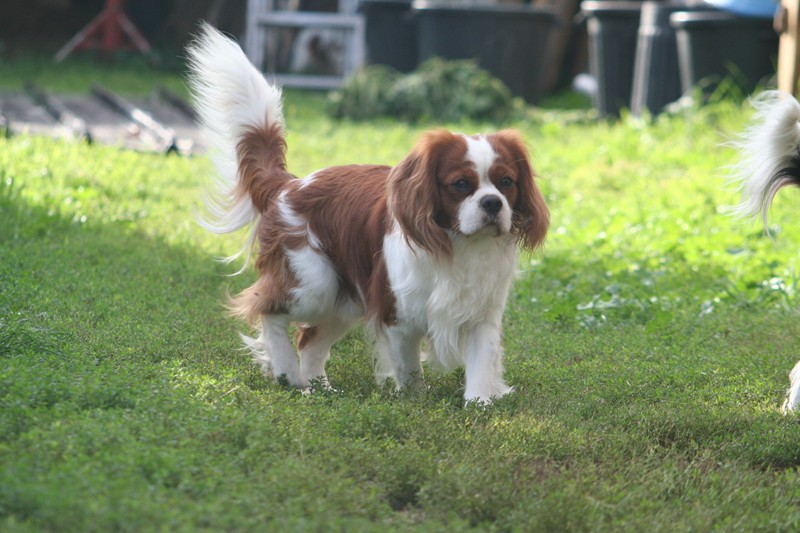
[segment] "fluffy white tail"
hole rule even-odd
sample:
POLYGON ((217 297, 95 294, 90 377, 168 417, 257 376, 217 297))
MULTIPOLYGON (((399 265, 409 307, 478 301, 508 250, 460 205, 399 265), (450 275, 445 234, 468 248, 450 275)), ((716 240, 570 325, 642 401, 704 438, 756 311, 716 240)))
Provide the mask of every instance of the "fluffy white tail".
POLYGON ((788 94, 777 91, 764 91, 752 101, 756 111, 751 125, 738 141, 732 143, 741 153, 741 161, 734 167, 733 180, 737 182, 742 192, 742 203, 732 210, 736 215, 753 217, 760 214, 765 227, 767 222, 767 212, 777 192, 786 185, 800 185, 800 104, 796 99, 788 94))
MULTIPOLYGON (((228 233, 255 223, 261 215, 250 197, 238 184, 239 178, 237 148, 246 133, 254 128, 262 129, 266 126, 278 127, 280 132, 285 128, 281 101, 282 93, 280 88, 267 82, 260 72, 251 64, 238 44, 204 22, 195 41, 187 48, 190 69, 189 80, 195 106, 218 174, 212 191, 206 197, 207 215, 199 221, 202 226, 215 233, 228 233)), ((248 259, 252 249, 255 233, 251 232, 251 237, 239 252, 225 259, 230 262, 244 255, 248 259)))

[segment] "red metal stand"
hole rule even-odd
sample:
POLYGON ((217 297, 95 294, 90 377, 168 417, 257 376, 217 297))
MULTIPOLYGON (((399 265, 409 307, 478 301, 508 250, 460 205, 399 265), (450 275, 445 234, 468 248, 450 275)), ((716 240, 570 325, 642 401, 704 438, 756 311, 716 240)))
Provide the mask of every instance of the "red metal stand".
POLYGON ((94 19, 59 50, 55 56, 57 62, 63 61, 72 51, 98 47, 106 54, 119 49, 134 49, 144 54, 148 53, 151 48, 149 44, 123 12, 124 0, 106 0, 103 10, 94 19))

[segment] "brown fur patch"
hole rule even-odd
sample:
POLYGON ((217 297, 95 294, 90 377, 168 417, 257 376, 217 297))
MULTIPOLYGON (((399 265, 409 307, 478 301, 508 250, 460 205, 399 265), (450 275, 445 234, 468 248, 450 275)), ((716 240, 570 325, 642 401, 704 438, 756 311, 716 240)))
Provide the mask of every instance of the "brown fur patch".
POLYGON ((298 350, 303 350, 308 344, 310 342, 314 340, 318 334, 318 328, 314 326, 301 326, 296 329, 295 339, 298 350))
POLYGON ((444 197, 439 189, 444 183, 465 172, 467 146, 464 139, 446 130, 435 130, 424 135, 406 158, 393 168, 389 177, 389 205, 408 240, 435 257, 449 260, 452 256, 452 243, 445 229, 453 229, 460 200, 448 195, 444 197))
POLYGON ((257 324, 259 317, 264 314, 284 314, 289 311, 286 306, 287 296, 284 286, 280 283, 276 283, 273 277, 261 275, 255 283, 235 296, 229 299, 227 307, 231 315, 238 317, 253 325, 257 324))
POLYGON ((299 181, 286 171, 285 154, 286 147, 281 128, 275 125, 261 128, 251 128, 242 138, 237 147, 239 181, 237 194, 241 197, 249 195, 255 207, 262 216, 257 233, 259 248, 256 267, 260 277, 253 285, 231 299, 229 305, 231 313, 253 323, 263 314, 282 314, 288 312, 289 290, 296 285, 296 279, 289 267, 285 249, 294 249, 302 245, 297 238, 286 234, 285 227, 275 207, 276 199, 281 192, 296 186, 299 181))
MULTIPOLYGON (((535 174, 530 163, 529 155, 524 142, 519 133, 513 130, 503 130, 487 138, 498 156, 498 160, 514 168, 516 175, 516 192, 514 201, 507 195, 513 210, 512 230, 517 236, 522 247, 530 251, 534 250, 544 242, 549 226, 549 210, 541 193, 535 183, 535 174)), ((496 175, 492 177, 493 181, 502 173, 495 170, 496 175)))
POLYGON ((338 272, 341 294, 359 303, 364 299, 365 312, 368 318, 375 318, 384 323, 394 323, 394 298, 390 291, 383 253, 383 239, 388 230, 388 220, 386 206, 386 182, 390 168, 385 166, 363 165, 350 165, 328 168, 317 172, 309 183, 290 192, 287 196, 287 200, 296 213, 307 220, 309 228, 319 241, 319 251, 329 258, 338 272))
POLYGON ((261 128, 251 127, 242 137, 237 146, 238 171, 239 175, 237 197, 239 199, 249 195, 257 209, 263 210, 274 200, 283 188, 297 178, 286 171, 286 164, 285 157, 286 145, 280 125, 266 125, 261 128))

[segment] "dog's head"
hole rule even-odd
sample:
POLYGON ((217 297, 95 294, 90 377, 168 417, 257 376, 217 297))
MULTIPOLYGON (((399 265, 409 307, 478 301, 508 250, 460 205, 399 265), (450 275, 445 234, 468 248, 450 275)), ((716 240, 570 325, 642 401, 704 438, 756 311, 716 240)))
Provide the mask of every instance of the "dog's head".
POLYGON ((517 132, 505 129, 493 135, 469 136, 438 130, 425 134, 406 158, 393 168, 389 177, 389 199, 390 209, 407 238, 417 246, 437 257, 450 257, 452 253, 451 235, 476 236, 482 235, 493 236, 514 235, 523 248, 531 250, 543 243, 549 224, 549 213, 543 198, 534 181, 534 175, 524 143, 517 132))

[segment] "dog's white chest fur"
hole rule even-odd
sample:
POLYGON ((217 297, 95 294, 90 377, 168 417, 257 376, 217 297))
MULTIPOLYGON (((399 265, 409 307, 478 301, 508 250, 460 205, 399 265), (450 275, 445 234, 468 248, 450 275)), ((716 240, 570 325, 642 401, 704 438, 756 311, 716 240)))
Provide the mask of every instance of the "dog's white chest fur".
POLYGON ((516 269, 517 254, 513 239, 506 237, 484 237, 458 238, 454 240, 453 258, 451 262, 436 261, 426 254, 409 246, 400 232, 394 232, 386 237, 384 250, 391 289, 396 299, 397 318, 401 327, 414 329, 427 337, 429 342, 429 360, 446 369, 464 365, 465 332, 473 330, 478 324, 492 324, 499 329, 507 295, 516 269))

